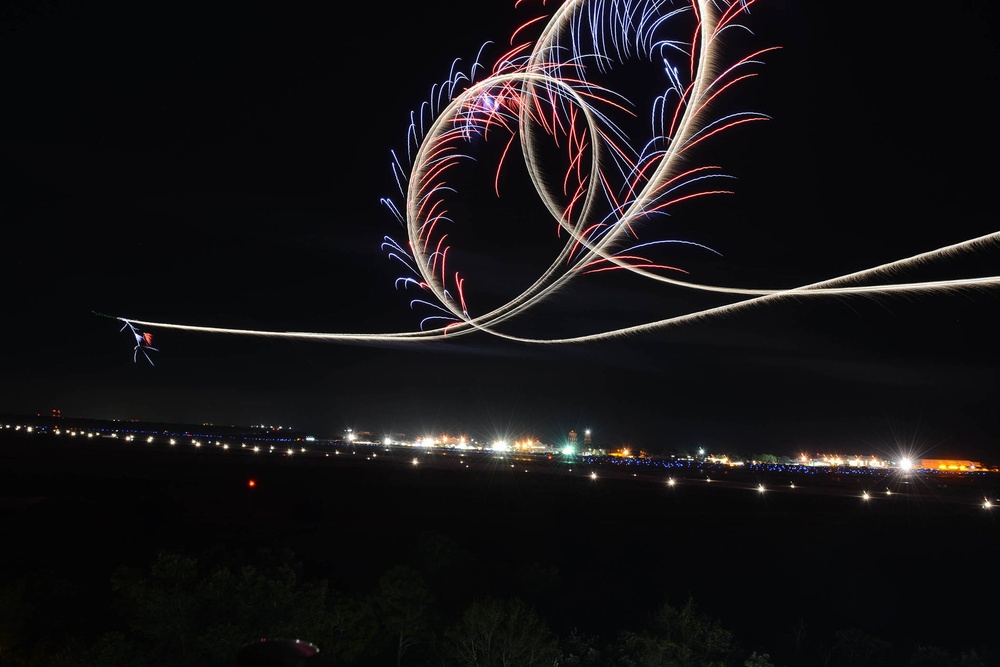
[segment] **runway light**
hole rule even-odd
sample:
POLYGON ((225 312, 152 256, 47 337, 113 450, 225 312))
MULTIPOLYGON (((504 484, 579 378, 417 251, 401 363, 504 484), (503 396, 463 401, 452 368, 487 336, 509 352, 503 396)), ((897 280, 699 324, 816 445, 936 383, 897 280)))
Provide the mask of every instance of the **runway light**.
POLYGON ((255 488, 256 486, 256 482, 254 479, 250 479, 247 484, 249 488, 255 488))

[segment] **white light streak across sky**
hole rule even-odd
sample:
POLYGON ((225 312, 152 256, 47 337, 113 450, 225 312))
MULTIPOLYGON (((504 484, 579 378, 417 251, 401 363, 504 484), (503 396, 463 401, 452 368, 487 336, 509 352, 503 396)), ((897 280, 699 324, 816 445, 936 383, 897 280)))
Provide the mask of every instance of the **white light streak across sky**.
POLYGON ((730 33, 750 32, 745 23, 756 0, 648 0, 644 2, 567 0, 547 16, 534 16, 512 33, 507 50, 491 64, 477 59, 466 73, 453 68, 446 82, 433 86, 429 100, 412 114, 406 147, 391 156, 400 198, 382 201, 406 233, 402 241, 385 235, 383 251, 406 272, 396 280, 397 288, 414 291, 411 308, 426 312, 417 329, 397 332, 303 332, 217 327, 114 316, 131 328, 145 355, 138 327, 341 342, 428 341, 479 333, 530 344, 582 343, 684 325, 789 298, 923 293, 1000 287, 1000 275, 898 283, 903 271, 998 245, 999 231, 820 281, 778 289, 700 283, 685 278, 685 270, 653 259, 652 248, 682 243, 712 254, 715 250, 688 240, 655 236, 673 207, 683 202, 729 194, 727 175, 714 165, 694 163, 723 135, 736 127, 771 120, 764 113, 718 111, 722 99, 738 96, 758 75, 769 53, 781 47, 768 45, 734 56, 726 49, 730 33), (454 175, 479 157, 483 143, 499 145, 495 182, 510 161, 522 160, 537 196, 551 220, 550 232, 563 242, 561 250, 529 286, 498 307, 481 308, 469 301, 462 245, 452 245, 451 230, 473 222, 454 218, 449 205, 458 196, 454 175), (672 289, 727 296, 731 302, 631 326, 550 338, 516 336, 503 325, 528 316, 579 276, 623 271, 672 289), (657 72, 658 79, 644 78, 649 91, 621 90, 615 85, 631 67, 657 72))

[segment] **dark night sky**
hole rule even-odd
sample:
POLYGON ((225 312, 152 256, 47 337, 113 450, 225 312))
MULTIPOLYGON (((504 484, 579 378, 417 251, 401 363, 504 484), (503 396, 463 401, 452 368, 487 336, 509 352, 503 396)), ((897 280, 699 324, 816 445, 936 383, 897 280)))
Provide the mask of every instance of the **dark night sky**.
MULTIPOLYGON (((832 297, 779 301, 733 314, 601 343, 557 347, 514 344, 483 335, 396 347, 205 334, 153 327, 155 366, 133 362, 131 338, 93 311, 152 321, 285 331, 381 332, 414 330, 419 319, 392 282, 400 272, 379 247, 384 235, 404 235, 379 198, 395 195, 389 152, 402 148, 409 119, 457 57, 469 63, 483 41, 508 39, 511 25, 534 14, 502 2, 478 4, 479 16, 438 0, 400 11, 380 3, 344 10, 332 3, 238 4, 226 9, 192 4, 15 2, 0 8, 0 65, 5 119, 0 127, 0 214, 3 224, 4 341, 0 382, 0 413, 61 412, 70 416, 226 424, 279 423, 330 436, 343 430, 464 432, 480 438, 528 434, 555 441, 570 429, 592 428, 599 443, 740 453, 835 449, 848 453, 916 452, 1000 461, 995 317, 1000 288, 888 296, 832 297)), ((783 288, 833 277, 998 231, 995 210, 998 137, 991 100, 998 67, 996 24, 986 1, 956 0, 935 9, 763 0, 743 22, 756 32, 752 44, 783 47, 767 55, 756 79, 736 93, 734 104, 772 117, 725 134, 701 156, 735 177, 734 194, 677 208, 665 235, 701 242, 721 252, 725 261, 704 268, 712 278, 749 287, 783 288)), ((526 313, 517 326, 564 336, 663 318, 708 306, 701 296, 623 276, 578 280, 557 302, 526 313)), ((478 265, 483 289, 534 269, 545 243, 523 240, 553 230, 550 220, 533 218, 532 193, 508 195, 512 220, 492 201, 473 217, 476 233, 493 252, 478 265)), ((989 247, 898 275, 900 281, 998 275, 1000 253, 989 247)))

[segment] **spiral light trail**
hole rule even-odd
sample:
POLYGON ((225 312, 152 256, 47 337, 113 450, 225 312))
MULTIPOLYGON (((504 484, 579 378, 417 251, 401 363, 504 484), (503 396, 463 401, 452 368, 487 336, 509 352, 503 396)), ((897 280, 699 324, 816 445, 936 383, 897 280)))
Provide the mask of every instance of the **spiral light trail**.
POLYGON ((651 260, 647 251, 655 245, 685 243, 710 253, 715 251, 695 243, 671 239, 641 240, 640 233, 654 226, 677 203, 731 192, 718 184, 729 178, 713 166, 693 166, 695 148, 733 127, 769 119, 753 111, 712 116, 719 100, 754 77, 769 47, 728 61, 723 48, 728 32, 747 30, 739 21, 757 0, 565 0, 544 24, 541 16, 520 26, 511 37, 509 49, 488 68, 477 59, 468 74, 454 70, 412 117, 404 158, 394 152, 392 166, 403 203, 382 200, 408 234, 404 243, 385 236, 383 251, 408 271, 396 285, 421 292, 410 304, 432 309, 418 330, 389 333, 327 333, 221 328, 116 317, 133 325, 205 332, 350 342, 432 340, 478 332, 527 343, 552 344, 592 341, 684 324, 791 297, 924 292, 1000 286, 1000 276, 917 282, 871 282, 923 264, 1000 242, 1000 231, 820 282, 778 290, 704 284, 678 278, 679 269, 651 260), (500 306, 475 315, 475 304, 467 303, 464 274, 457 268, 461 247, 452 247, 448 232, 461 222, 451 218, 447 202, 457 194, 452 175, 477 158, 477 150, 487 141, 502 144, 496 174, 520 152, 529 177, 563 244, 549 266, 524 290, 500 306), (502 330, 501 325, 536 308, 578 276, 611 270, 628 272, 673 287, 732 296, 731 303, 623 328, 559 338, 518 337, 502 330), (622 67, 657 72, 658 79, 643 80, 648 100, 635 102, 614 87, 622 67), (637 109, 647 111, 647 139, 635 142, 642 117, 637 109), (532 42, 525 35, 541 29, 532 42))

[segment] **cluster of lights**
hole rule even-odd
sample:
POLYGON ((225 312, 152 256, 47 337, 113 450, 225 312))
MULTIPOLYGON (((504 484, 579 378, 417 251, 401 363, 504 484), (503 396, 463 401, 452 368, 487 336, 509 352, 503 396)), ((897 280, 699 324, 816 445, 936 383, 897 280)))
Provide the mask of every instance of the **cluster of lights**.
MULTIPOLYGON (((576 446, 571 443, 559 446, 545 444, 538 437, 528 436, 516 439, 497 437, 487 444, 480 443, 475 439, 464 435, 456 436, 445 433, 438 435, 424 435, 411 440, 386 435, 378 442, 370 440, 371 433, 357 431, 353 429, 345 429, 342 440, 351 445, 371 445, 380 444, 387 448, 395 446, 428 449, 450 449, 454 450, 545 455, 557 454, 572 455, 576 453, 576 446)), ((628 449, 617 454, 623 456, 632 456, 628 449)), ((589 428, 586 433, 589 438, 590 432, 589 428)))
MULTIPOLYGON (((56 436, 85 437, 90 440, 104 438, 112 440, 118 440, 128 444, 136 442, 139 434, 132 432, 105 431, 55 427, 49 430, 28 425, 4 425, 4 428, 31 433, 44 433, 48 432, 56 436)), ((206 445, 211 446, 225 451, 230 449, 230 444, 222 440, 203 440, 193 436, 189 442, 192 447, 199 449, 206 445)), ((244 441, 239 447, 244 450, 249 450, 256 453, 262 450, 258 444, 251 447, 244 441)), ((153 445, 158 442, 158 437, 151 435, 146 435, 143 439, 146 444, 153 445)), ((179 440, 175 437, 166 437, 163 442, 174 448, 179 440)), ((286 454, 291 455, 296 453, 295 448, 289 447, 285 450, 286 454)), ((269 452, 277 451, 277 446, 272 443, 269 447, 269 452)), ((303 453, 308 450, 302 445, 297 451, 303 453)))
MULTIPOLYGON (((812 466, 860 467, 879 468, 886 468, 891 467, 891 463, 875 456, 866 457, 856 456, 843 457, 839 455, 823 455, 817 459, 810 459, 804 454, 799 457, 803 465, 812 466)), ((904 462, 908 467, 912 467, 912 462, 905 460, 904 462)))
POLYGON ((910 459, 901 459, 896 465, 868 465, 858 466, 846 465, 840 466, 803 464, 744 462, 732 461, 725 457, 651 459, 611 455, 607 456, 585 456, 582 462, 598 465, 632 466, 650 468, 720 470, 725 468, 740 467, 748 470, 769 473, 784 473, 806 475, 838 476, 843 475, 880 477, 894 470, 906 474, 920 470, 931 472, 960 472, 964 474, 985 475, 987 470, 981 468, 969 469, 956 466, 941 466, 937 468, 918 468, 910 459))
MULTIPOLYGON (((700 460, 689 459, 653 460, 608 456, 610 457, 585 459, 582 463, 610 464, 618 466, 657 466, 675 469, 701 469, 705 472, 735 465, 728 457, 706 457, 700 460)), ((89 439, 106 438, 132 444, 138 436, 134 433, 90 431, 82 429, 38 429, 31 426, 5 425, 4 428, 29 433, 51 433, 55 435, 83 436, 89 439)), ((830 467, 824 466, 773 464, 753 464, 749 467, 769 472, 779 471, 812 474, 830 472, 830 467)), ((499 439, 490 448, 475 448, 479 451, 508 452, 529 449, 538 442, 530 439, 511 445, 499 439)), ((191 438, 190 443, 195 449, 206 445, 228 451, 231 445, 221 440, 191 438)), ((845 465, 839 472, 871 473, 873 469, 884 473, 888 466, 878 465, 866 465, 859 467, 845 465)), ((308 451, 305 447, 281 447, 277 444, 270 444, 267 449, 268 453, 279 452, 289 456, 308 451)), ((438 440, 428 438, 417 442, 424 449, 431 447, 441 447, 440 442, 448 442, 448 439, 438 440)), ((915 467, 910 459, 902 459, 897 467, 904 472, 912 471, 915 467)), ((258 453, 263 449, 258 445, 249 445, 244 441, 239 448, 258 453)), ((980 506, 989 511, 997 502, 985 496, 980 506)), ((863 491, 859 499, 867 503, 876 497, 871 491, 863 491)), ((769 490, 762 482, 750 487, 761 495, 769 490)), ((591 469, 584 472, 593 481, 598 480, 598 471, 591 469)), ((673 476, 666 479, 666 486, 676 487, 679 479, 673 476)), ((146 444, 154 444, 159 440, 152 435, 146 435, 143 439, 146 444)), ((459 462, 467 470, 470 466, 463 454, 459 454, 459 462)), ((172 436, 163 441, 173 447, 177 445, 178 440, 172 436)), ((710 484, 713 480, 708 474, 698 478, 710 484)), ((370 461, 378 458, 378 452, 372 452, 366 459, 370 461)), ((410 464, 416 468, 420 462, 418 457, 413 457, 410 464)), ((893 495, 893 491, 886 486, 884 493, 886 497, 893 495)), ((247 483, 251 488, 257 485, 253 479, 247 483)), ((787 488, 796 489, 796 483, 790 482, 787 488)), ((385 445, 388 452, 392 443, 386 441, 385 445)), ((510 462, 511 470, 517 467, 515 463, 510 462)), ((341 455, 341 450, 334 450, 334 454, 341 455)), ((522 468, 525 473, 531 472, 528 468, 522 468)), ((852 459, 843 459, 849 465, 852 459)), ((639 476, 633 472, 632 478, 639 476)), ((682 473, 680 480, 686 479, 682 473)))

